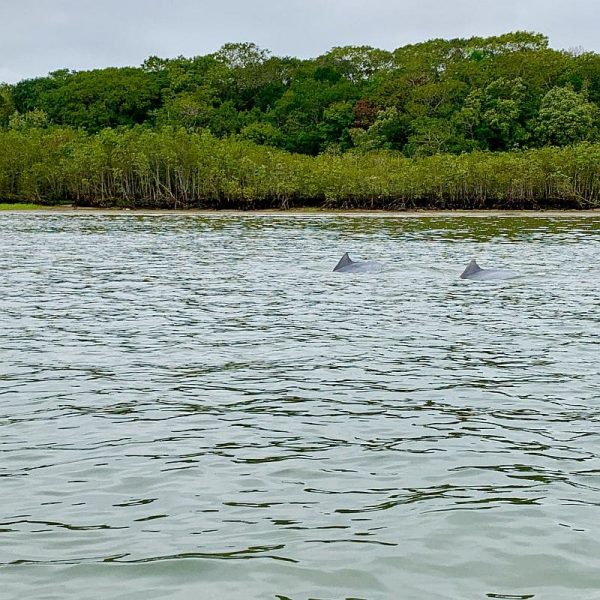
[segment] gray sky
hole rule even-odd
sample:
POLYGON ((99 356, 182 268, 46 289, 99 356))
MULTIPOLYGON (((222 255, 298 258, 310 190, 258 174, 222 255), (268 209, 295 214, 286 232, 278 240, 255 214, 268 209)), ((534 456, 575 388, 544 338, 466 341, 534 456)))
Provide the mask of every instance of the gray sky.
POLYGON ((13 82, 63 68, 78 70, 109 66, 138 65, 148 56, 174 57, 178 55, 191 56, 213 52, 226 42, 252 41, 276 54, 306 57, 316 56, 337 45, 368 45, 389 49, 437 37, 462 37, 493 35, 516 30, 532 30, 548 35, 552 48, 582 47, 587 50, 600 51, 600 0, 0 0, 0 81, 13 82))

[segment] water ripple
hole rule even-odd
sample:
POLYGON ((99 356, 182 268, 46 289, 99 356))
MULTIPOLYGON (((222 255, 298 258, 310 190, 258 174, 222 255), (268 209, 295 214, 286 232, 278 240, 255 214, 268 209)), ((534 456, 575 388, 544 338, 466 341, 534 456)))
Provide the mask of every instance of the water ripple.
POLYGON ((0 215, 0 491, 0 570, 7 597, 95 599, 102 595, 117 598, 392 598, 493 598, 596 599, 600 584, 597 557, 600 553, 600 368, 598 364, 600 218, 422 218, 80 215, 0 215), (489 286, 456 278, 471 257, 521 271, 525 277, 489 286), (383 272, 371 277, 333 275, 332 268, 344 251, 387 264, 383 272))

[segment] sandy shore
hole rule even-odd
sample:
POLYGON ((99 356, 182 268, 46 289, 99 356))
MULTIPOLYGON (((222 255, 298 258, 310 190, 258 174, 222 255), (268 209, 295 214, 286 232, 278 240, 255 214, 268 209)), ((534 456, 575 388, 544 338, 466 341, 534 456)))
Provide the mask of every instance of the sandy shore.
POLYGON ((180 210, 117 209, 85 208, 61 206, 21 210, 5 209, 1 211, 0 215, 57 215, 74 216, 78 215, 121 216, 129 215, 134 216, 161 216, 247 217, 363 217, 385 218, 454 217, 536 217, 540 218, 581 217, 600 217, 600 209, 586 210, 478 210, 458 210, 454 211, 440 210, 381 211, 353 210, 305 209, 243 211, 237 210, 202 210, 198 209, 180 210))

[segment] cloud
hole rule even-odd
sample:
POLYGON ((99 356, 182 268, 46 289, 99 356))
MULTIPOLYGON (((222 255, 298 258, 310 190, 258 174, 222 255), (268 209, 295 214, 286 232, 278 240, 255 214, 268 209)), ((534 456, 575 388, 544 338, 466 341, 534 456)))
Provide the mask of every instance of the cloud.
POLYGON ((600 50, 596 26, 600 19, 600 2, 594 0, 184 0, 0 0, 0 80, 12 82, 62 68, 85 69, 108 66, 137 65, 150 55, 169 57, 180 55, 191 56, 215 51, 224 43, 232 41, 253 41, 277 54, 307 57, 319 55, 336 45, 370 45, 388 49, 437 37, 463 37, 492 35, 517 30, 534 30, 549 35, 552 47, 565 48, 581 46, 589 50, 600 50))

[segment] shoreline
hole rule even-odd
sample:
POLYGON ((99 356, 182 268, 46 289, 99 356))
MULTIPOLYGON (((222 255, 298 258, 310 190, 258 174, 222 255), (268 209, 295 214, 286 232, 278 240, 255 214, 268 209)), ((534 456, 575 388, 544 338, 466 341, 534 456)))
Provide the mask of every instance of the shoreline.
POLYGON ((70 216, 78 215, 121 216, 185 216, 218 217, 345 217, 402 218, 437 217, 533 217, 537 218, 550 217, 600 217, 600 209, 560 210, 499 210, 495 209, 467 210, 378 210, 317 209, 311 208, 255 210, 179 209, 135 209, 80 207, 66 205, 29 208, 2 208, 0 215, 44 215, 48 214, 70 216))

